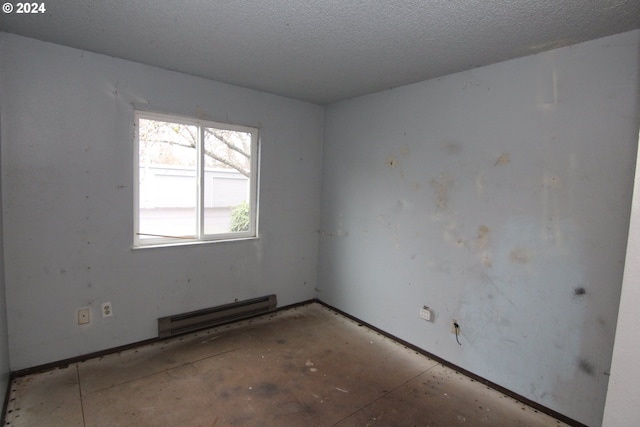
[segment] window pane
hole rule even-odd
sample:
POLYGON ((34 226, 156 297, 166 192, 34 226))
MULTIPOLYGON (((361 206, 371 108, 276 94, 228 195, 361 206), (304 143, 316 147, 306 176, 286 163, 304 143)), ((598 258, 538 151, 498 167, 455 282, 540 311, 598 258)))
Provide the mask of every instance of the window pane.
POLYGON ((205 160, 204 183, 204 234, 210 234, 248 231, 250 227, 250 211, 249 207, 251 191, 251 133, 207 127, 204 131, 204 156, 205 160))
POLYGON ((138 234, 140 239, 149 240, 169 237, 174 238, 194 238, 196 234, 197 206, 197 149, 198 132, 196 126, 145 119, 139 119, 139 223, 138 234))

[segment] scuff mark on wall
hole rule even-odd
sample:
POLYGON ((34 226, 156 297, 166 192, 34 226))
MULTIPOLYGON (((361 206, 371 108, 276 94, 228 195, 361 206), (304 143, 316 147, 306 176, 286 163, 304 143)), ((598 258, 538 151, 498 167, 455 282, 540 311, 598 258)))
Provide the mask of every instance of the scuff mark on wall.
POLYGON ((594 366, 585 359, 584 358, 580 358, 578 362, 578 366, 581 371, 593 377, 595 370, 594 366))
POLYGON ((397 159, 393 156, 390 155, 387 159, 386 161, 388 166, 391 168, 395 168, 397 164, 397 159))
MULTIPOLYGON (((513 301, 494 280, 489 274, 483 273, 481 276, 484 282, 488 284, 493 286, 494 289, 500 297, 505 299, 511 306, 515 307, 517 305, 513 301)), ((490 294, 489 298, 492 299, 495 297, 490 294)))
POLYGON ((322 236, 333 237, 345 237, 349 235, 349 232, 344 232, 340 227, 335 233, 324 231, 320 231, 320 233, 322 236))
POLYGON ((574 289, 574 296, 582 296, 586 294, 586 291, 584 287, 578 287, 574 289))
POLYGON ((494 165, 495 166, 493 167, 501 165, 499 166, 507 165, 509 162, 510 164, 510 154, 508 153, 504 153, 499 156, 494 165))

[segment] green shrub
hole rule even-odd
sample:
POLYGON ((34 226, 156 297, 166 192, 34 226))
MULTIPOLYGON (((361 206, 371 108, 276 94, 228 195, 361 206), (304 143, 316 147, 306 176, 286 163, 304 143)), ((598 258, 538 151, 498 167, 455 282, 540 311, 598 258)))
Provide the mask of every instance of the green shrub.
POLYGON ((232 209, 231 215, 231 219, 230 232, 240 232, 249 230, 250 220, 250 215, 249 204, 246 202, 242 202, 241 204, 236 206, 232 209))

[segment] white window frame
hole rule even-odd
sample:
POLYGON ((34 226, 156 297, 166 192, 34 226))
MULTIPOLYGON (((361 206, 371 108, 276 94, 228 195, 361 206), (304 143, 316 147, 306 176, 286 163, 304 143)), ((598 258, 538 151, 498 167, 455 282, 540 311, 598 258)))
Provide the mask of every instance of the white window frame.
POLYGON ((145 248, 152 247, 189 245, 214 242, 240 240, 258 238, 258 210, 259 168, 259 128, 198 119, 177 115, 135 110, 134 115, 134 125, 135 129, 134 146, 134 213, 133 248, 145 248), (196 230, 195 238, 169 238, 141 239, 139 235, 140 208, 139 191, 139 119, 155 120, 198 127, 196 188, 197 194, 197 217, 195 226, 196 230), (249 185, 250 224, 248 231, 210 234, 204 234, 204 152, 204 128, 214 128, 251 133, 251 173, 249 185))

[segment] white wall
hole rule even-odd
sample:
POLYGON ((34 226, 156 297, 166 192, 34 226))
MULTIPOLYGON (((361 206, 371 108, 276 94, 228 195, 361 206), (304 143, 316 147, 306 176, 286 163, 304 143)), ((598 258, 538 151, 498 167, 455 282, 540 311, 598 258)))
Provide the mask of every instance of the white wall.
POLYGON ((159 317, 274 293, 282 306, 314 298, 316 285, 323 113, 322 107, 0 32, 0 88, 4 88, 0 106, 2 117, 2 172, 6 282, 11 368, 17 370, 155 337, 159 317), (260 239, 186 247, 132 250, 133 210, 133 107, 258 127, 261 141, 260 239), (89 326, 77 326, 76 309, 87 306, 91 309, 92 321, 89 326), (114 317, 102 318, 99 314, 100 305, 107 300, 113 303, 114 317))
POLYGON ((640 182, 640 151, 636 165, 635 182, 630 227, 621 297, 611 369, 611 373, 605 407, 603 425, 607 427, 636 427, 640 419, 640 405, 638 405, 638 396, 640 396, 640 341, 637 334, 640 329, 640 182))
POLYGON ((318 298, 453 363, 585 424, 598 425, 602 420, 624 264, 639 121, 638 95, 640 31, 634 31, 335 104, 326 111, 318 298), (432 307, 436 320, 430 324, 417 317, 422 304, 432 307), (450 322, 456 318, 462 327, 461 347, 450 332, 450 322))

